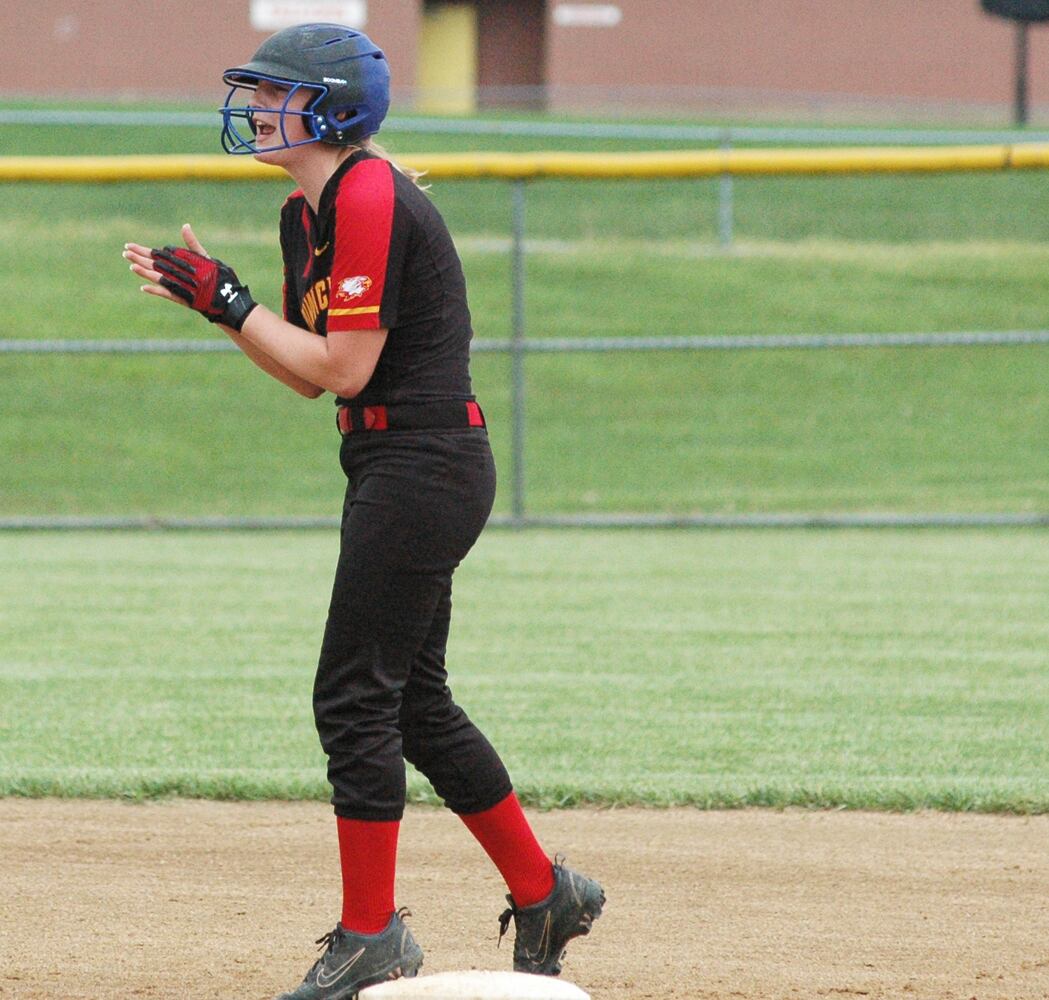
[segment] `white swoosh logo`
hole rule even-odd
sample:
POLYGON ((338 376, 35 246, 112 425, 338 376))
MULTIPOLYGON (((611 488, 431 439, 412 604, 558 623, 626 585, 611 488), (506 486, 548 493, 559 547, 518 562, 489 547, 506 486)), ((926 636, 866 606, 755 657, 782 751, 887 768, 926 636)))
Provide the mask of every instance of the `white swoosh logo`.
POLYGON ((363 946, 359 951, 352 956, 349 960, 332 974, 328 975, 324 970, 319 971, 316 980, 316 985, 320 988, 324 989, 330 987, 340 979, 360 958, 366 950, 363 946))

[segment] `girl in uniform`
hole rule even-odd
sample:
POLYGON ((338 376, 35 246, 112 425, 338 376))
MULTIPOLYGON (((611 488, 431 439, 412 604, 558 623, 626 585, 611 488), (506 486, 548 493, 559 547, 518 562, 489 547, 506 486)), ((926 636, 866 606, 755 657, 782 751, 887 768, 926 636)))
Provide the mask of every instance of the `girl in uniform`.
POLYGON ((300 986, 281 1000, 341 1000, 378 981, 417 974, 423 954, 393 902, 397 843, 405 799, 404 758, 417 767, 480 843, 507 882, 509 907, 499 919, 502 933, 515 922, 514 969, 557 976, 567 940, 587 933, 605 903, 599 884, 551 860, 534 837, 497 752, 451 697, 445 667, 453 572, 478 537, 494 501, 495 473, 483 415, 473 395, 469 372, 470 317, 461 265, 444 222, 411 173, 398 169, 370 142, 389 106, 389 73, 384 55, 365 35, 338 25, 312 24, 285 29, 266 40, 248 63, 226 71, 223 146, 284 169, 299 186, 284 203, 279 231, 285 271, 282 315, 257 304, 231 267, 208 256, 188 224, 182 231, 184 245, 155 249, 129 242, 124 252, 145 293, 195 309, 220 328, 263 371, 309 399, 330 391, 336 398, 341 464, 347 478, 339 557, 313 694, 316 725, 327 758, 341 859, 343 902, 340 920, 319 942, 325 949, 300 986), (233 102, 245 90, 248 104, 233 102))

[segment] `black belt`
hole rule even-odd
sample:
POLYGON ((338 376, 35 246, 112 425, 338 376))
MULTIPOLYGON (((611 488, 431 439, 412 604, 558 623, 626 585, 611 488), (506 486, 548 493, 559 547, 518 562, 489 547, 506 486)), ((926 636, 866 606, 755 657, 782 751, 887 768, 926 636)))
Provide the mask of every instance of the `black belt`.
POLYGON ((486 427, 485 420, 479 405, 473 401, 433 401, 435 402, 364 406, 339 406, 337 410, 337 427, 343 435, 363 431, 408 430, 420 430, 474 427, 486 427))

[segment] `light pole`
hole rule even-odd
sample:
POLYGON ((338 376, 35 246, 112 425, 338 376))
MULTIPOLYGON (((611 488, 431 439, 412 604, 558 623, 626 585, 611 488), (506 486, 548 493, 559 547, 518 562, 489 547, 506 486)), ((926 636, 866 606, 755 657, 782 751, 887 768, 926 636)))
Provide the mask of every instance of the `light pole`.
POLYGON ((980 6, 986 13, 1016 22, 1015 35, 1015 78, 1014 101, 1014 123, 1021 128, 1027 124, 1029 115, 1029 88, 1028 84, 1029 28, 1032 23, 1049 21, 1049 0, 980 0, 980 6))
POLYGON ((1015 41, 1015 87, 1014 110, 1014 124, 1018 126, 1026 126, 1028 119, 1028 59, 1029 45, 1028 34, 1030 22, 1026 20, 1018 20, 1016 24, 1015 41))

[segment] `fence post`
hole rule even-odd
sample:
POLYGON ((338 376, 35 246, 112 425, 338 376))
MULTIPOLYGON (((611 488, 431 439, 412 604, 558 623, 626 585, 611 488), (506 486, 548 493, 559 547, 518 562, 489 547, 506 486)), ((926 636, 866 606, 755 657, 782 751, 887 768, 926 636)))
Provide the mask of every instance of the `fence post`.
POLYGON ((1028 69, 1029 55, 1028 30, 1030 22, 1019 19, 1016 23, 1015 44, 1015 80, 1014 103, 1014 124, 1023 127, 1028 124, 1028 69))
POLYGON ((518 526, 523 525, 525 516, 525 378, 524 369, 525 309, 524 293, 525 289, 525 180, 517 179, 512 182, 512 238, 511 271, 512 286, 511 387, 512 446, 511 451, 512 485, 512 522, 518 526))
MULTIPOLYGON (((722 249, 730 249, 733 243, 734 215, 734 200, 733 177, 731 173, 726 172, 721 174, 719 181, 719 216, 718 220, 719 242, 722 249)), ((732 131, 730 127, 723 130, 720 149, 727 152, 732 150, 732 131)))

